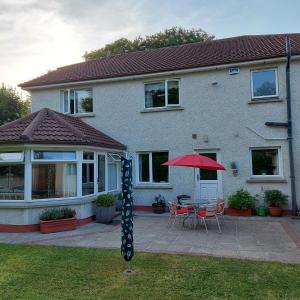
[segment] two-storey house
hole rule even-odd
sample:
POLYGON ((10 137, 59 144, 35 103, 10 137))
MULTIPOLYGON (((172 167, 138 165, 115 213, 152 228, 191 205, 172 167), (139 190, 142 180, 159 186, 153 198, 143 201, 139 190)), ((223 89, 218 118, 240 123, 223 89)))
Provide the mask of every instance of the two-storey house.
POLYGON ((134 202, 137 209, 149 209, 156 195, 161 194, 170 202, 180 194, 194 194, 203 200, 225 199, 238 189, 244 188, 254 195, 269 189, 279 189, 290 196, 287 210, 292 207, 291 146, 294 154, 295 188, 296 197, 300 196, 300 187, 298 183, 300 176, 300 96, 300 34, 291 34, 290 84, 287 85, 287 35, 276 35, 244 36, 142 51, 101 58, 59 68, 33 80, 20 84, 23 89, 31 93, 33 114, 40 111, 44 113, 34 125, 25 126, 23 130, 34 132, 32 141, 26 139, 11 148, 8 137, 3 137, 0 131, 1 152, 18 151, 25 154, 25 169, 20 171, 20 161, 0 162, 0 169, 18 165, 18 171, 3 172, 1 180, 22 180, 23 176, 28 184, 23 199, 5 199, 3 190, 8 191, 10 186, 0 183, 0 216, 3 208, 11 214, 25 208, 28 216, 18 223, 16 214, 12 223, 7 218, 0 223, 16 224, 36 224, 39 211, 45 206, 69 205, 81 211, 82 220, 92 216, 91 201, 97 193, 120 191, 120 154, 132 157, 134 164, 134 202), (197 153, 208 156, 218 161, 226 167, 226 172, 201 170, 193 177, 192 169, 167 167, 160 164, 170 159, 188 153, 197 153), (56 131, 57 122, 79 137, 82 124, 87 124, 100 131, 102 140, 109 139, 112 145, 89 143, 75 147, 74 143, 59 141, 60 131, 56 131), (46 124, 49 135, 53 126, 53 140, 34 146, 34 134, 43 129, 43 120, 48 113, 53 118, 46 124), (289 103, 291 104, 293 139, 289 145, 287 128, 289 103), (66 172, 73 175, 63 183, 59 183, 66 172), (287 102, 287 91, 290 86, 291 96, 287 102), (77 129, 71 128, 71 122, 76 123, 77 129), (59 193, 55 191, 64 190, 68 192, 59 193))

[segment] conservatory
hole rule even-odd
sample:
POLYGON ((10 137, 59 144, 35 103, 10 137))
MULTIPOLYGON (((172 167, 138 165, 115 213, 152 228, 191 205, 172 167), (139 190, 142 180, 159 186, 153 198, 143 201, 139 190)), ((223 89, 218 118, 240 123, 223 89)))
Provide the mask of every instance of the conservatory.
POLYGON ((52 207, 67 206, 75 209, 80 224, 84 224, 92 220, 93 212, 92 202, 98 194, 110 192, 117 194, 120 190, 120 176, 121 172, 120 159, 125 153, 125 146, 75 117, 69 116, 47 109, 43 109, 26 117, 4 125, 0 127, 0 231, 29 231, 38 229, 39 215, 44 209, 52 207))

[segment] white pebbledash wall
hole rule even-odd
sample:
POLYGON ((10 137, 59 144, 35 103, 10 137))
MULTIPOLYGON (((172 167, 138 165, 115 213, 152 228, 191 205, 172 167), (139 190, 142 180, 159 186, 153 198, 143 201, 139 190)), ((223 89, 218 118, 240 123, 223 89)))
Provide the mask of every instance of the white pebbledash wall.
MULTIPOLYGON (((93 87, 94 107, 94 116, 83 118, 84 121, 128 146, 128 153, 135 158, 137 151, 145 151, 168 150, 171 158, 198 150, 220 150, 221 162, 227 168, 230 161, 237 161, 239 173, 235 178, 230 171, 223 172, 222 177, 224 198, 238 189, 244 187, 253 194, 259 193, 264 189, 277 188, 290 195, 290 187, 288 145, 286 140, 287 132, 285 128, 271 128, 264 125, 266 121, 286 122, 286 106, 285 63, 275 63, 253 66, 242 66, 238 75, 228 75, 228 69, 208 71, 173 76, 159 77, 154 77, 150 80, 139 79, 106 83, 89 84, 80 86, 93 87), (166 78, 180 78, 180 94, 182 110, 152 112, 144 113, 144 82, 166 78), (280 145, 281 149, 284 180, 255 182, 250 182, 249 147, 268 147, 280 145), (250 70, 270 67, 278 67, 279 97, 277 102, 251 103, 250 70), (193 133, 197 133, 197 140, 191 138, 193 133), (208 136, 208 142, 204 142, 203 136, 208 136), (218 82, 217 86, 211 83, 218 82)), ((170 200, 183 193, 191 194, 193 186, 192 170, 187 168, 170 168, 170 186, 164 188, 152 186, 135 187, 134 194, 135 205, 151 205, 155 195, 160 193, 170 200)), ((291 75, 295 153, 296 183, 300 178, 300 112, 300 63, 292 60, 291 75)), ((60 111, 60 88, 32 90, 32 108, 33 112, 45 107, 60 111)), ((296 184, 298 199, 300 196, 300 187, 296 184)))

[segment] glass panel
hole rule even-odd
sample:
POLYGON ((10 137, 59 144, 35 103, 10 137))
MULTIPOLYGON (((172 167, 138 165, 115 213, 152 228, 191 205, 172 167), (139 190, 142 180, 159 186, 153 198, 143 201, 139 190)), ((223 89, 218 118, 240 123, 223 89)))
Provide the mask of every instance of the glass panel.
POLYGON ((77 169, 75 163, 59 163, 55 164, 32 164, 32 199, 43 199, 56 198, 75 197, 77 193, 77 186, 76 188, 77 180, 77 169))
MULTIPOLYGON (((209 170, 201 169, 200 172, 200 180, 218 180, 217 174, 217 170, 209 170)), ((217 157, 216 153, 201 153, 201 155, 208 157, 216 161, 217 161, 217 157)))
POLYGON ((34 151, 34 159, 53 160, 75 160, 76 158, 76 152, 74 151, 34 151))
POLYGON ((253 175, 279 175, 278 156, 278 150, 276 149, 266 149, 262 150, 252 150, 252 165, 253 175))
POLYGON ((68 101, 68 90, 63 90, 65 91, 61 91, 61 96, 62 110, 64 113, 68 113, 69 112, 68 101))
POLYGON ((92 90, 90 89, 83 89, 81 90, 74 90, 76 107, 76 113, 82 113, 93 112, 93 105, 92 90))
POLYGON ((0 165, 0 199, 3 200, 24 200, 24 165, 19 164, 21 165, 0 165))
POLYGON ((111 163, 109 164, 108 165, 108 189, 109 191, 116 190, 117 188, 117 175, 118 177, 117 170, 117 164, 115 163, 111 163))
POLYGON ((168 90, 168 104, 171 105, 179 105, 179 81, 169 81, 167 82, 168 90))
POLYGON ((94 164, 92 163, 83 163, 82 166, 82 193, 83 195, 94 194, 94 164))
POLYGON ((152 155, 152 166, 153 178, 153 182, 158 183, 167 183, 168 181, 168 166, 162 166, 161 164, 167 161, 168 161, 168 152, 153 152, 152 155))
POLYGON ((139 154, 139 182, 148 182, 150 181, 149 164, 149 154, 139 154))
POLYGON ((0 153, 0 162, 11 161, 15 161, 17 162, 22 161, 24 160, 24 156, 23 152, 12 152, 8 153, 0 153))
POLYGON ((276 95, 277 91, 276 90, 276 75, 275 70, 266 70, 262 71, 252 72, 253 90, 253 96, 256 97, 268 96, 272 96, 276 95))
POLYGON ((72 90, 70 90, 70 108, 69 113, 71 114, 75 114, 75 104, 74 95, 74 91, 72 90))
POLYGON ((165 105, 165 84, 164 82, 161 82, 157 83, 145 84, 145 106, 146 108, 159 107, 164 107, 165 105))
POLYGON ((98 155, 98 192, 104 192, 105 190, 105 155, 98 155))
POLYGON ((83 160, 94 160, 94 152, 83 152, 83 160))

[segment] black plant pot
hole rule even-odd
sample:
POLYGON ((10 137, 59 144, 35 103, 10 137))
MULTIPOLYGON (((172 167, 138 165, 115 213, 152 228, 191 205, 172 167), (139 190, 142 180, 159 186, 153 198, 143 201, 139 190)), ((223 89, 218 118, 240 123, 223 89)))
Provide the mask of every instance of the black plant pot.
POLYGON ((154 203, 152 204, 153 212, 159 214, 165 213, 166 209, 166 205, 164 204, 160 204, 154 203))

